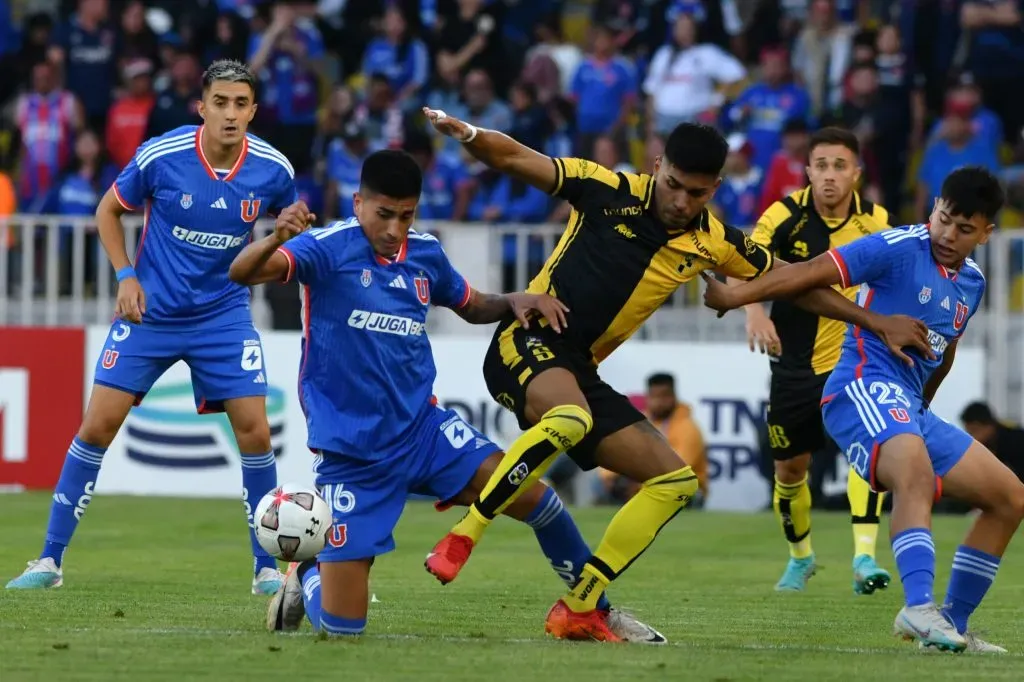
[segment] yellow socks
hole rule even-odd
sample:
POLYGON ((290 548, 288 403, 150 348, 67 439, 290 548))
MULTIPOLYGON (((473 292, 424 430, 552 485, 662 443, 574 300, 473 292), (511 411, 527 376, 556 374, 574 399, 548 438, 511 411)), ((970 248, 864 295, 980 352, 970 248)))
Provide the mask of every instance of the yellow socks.
POLYGON ((860 477, 851 466, 848 476, 847 494, 850 505, 855 550, 854 556, 866 555, 874 557, 876 548, 881 513, 884 495, 871 490, 869 484, 860 477))
POLYGON ((791 558, 799 559, 806 558, 812 555, 810 536, 810 513, 812 499, 806 476, 797 484, 783 484, 775 477, 773 505, 776 515, 780 522, 789 545, 791 558))
POLYGON ((582 570, 580 579, 564 600, 571 610, 581 612, 593 610, 607 586, 648 548, 660 531, 689 501, 698 489, 698 478, 688 465, 680 469, 645 481, 637 494, 618 511, 609 525, 597 550, 582 570))
POLYGON ((559 454, 577 445, 593 427, 592 416, 584 409, 575 405, 561 405, 546 412, 539 422, 525 432, 510 446, 479 497, 470 507, 463 519, 452 529, 453 533, 470 537, 476 545, 491 521, 543 475, 559 454))

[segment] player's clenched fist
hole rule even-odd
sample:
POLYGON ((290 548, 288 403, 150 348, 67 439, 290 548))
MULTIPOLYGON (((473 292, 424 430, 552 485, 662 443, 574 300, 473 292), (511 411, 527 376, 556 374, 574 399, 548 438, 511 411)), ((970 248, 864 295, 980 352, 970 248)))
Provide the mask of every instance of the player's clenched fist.
POLYGON ((146 305, 144 292, 137 278, 133 276, 121 281, 118 286, 115 308, 115 317, 138 324, 142 323, 142 316, 145 312, 146 305))
POLYGON ((300 200, 283 209, 276 219, 274 230, 275 237, 280 243, 284 243, 302 232, 315 221, 316 216, 311 212, 306 204, 300 200))
POLYGON ((460 141, 468 141, 473 137, 474 129, 473 127, 457 118, 447 115, 444 111, 423 107, 423 112, 435 129, 439 132, 460 141))

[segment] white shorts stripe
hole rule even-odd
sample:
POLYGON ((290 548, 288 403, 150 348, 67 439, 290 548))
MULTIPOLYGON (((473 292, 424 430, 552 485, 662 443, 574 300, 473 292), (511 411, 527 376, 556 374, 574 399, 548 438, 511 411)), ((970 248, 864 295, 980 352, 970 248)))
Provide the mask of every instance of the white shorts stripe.
POLYGON ((871 437, 877 436, 880 431, 880 429, 870 412, 863 405, 861 397, 857 395, 853 389, 854 385, 853 383, 846 385, 844 390, 854 405, 866 429, 871 437))
POLYGON ((854 390, 862 396, 866 404, 867 408, 871 411, 879 425, 879 431, 884 430, 886 426, 886 421, 874 400, 873 400, 867 387, 864 383, 862 379, 857 379, 855 388, 854 390))

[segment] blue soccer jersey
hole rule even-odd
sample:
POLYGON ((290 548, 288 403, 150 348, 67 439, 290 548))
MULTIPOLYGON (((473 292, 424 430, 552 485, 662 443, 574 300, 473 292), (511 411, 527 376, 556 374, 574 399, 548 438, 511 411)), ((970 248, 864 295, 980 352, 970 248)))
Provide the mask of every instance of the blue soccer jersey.
POLYGON ((239 158, 232 169, 213 169, 202 151, 203 126, 183 126, 144 143, 113 184, 117 199, 126 210, 144 210, 145 222, 135 258, 135 270, 147 298, 143 324, 193 327, 216 319, 218 326, 251 320, 249 288, 229 281, 228 269, 235 256, 249 242, 256 219, 282 209, 297 200, 293 167, 281 153, 256 136, 246 135, 239 158))
POLYGON ((289 260, 288 280, 296 278, 302 286, 304 309, 304 337, 300 375, 300 397, 307 420, 309 448, 377 461, 388 458, 398 443, 411 436, 412 427, 434 409, 432 393, 436 370, 425 328, 429 304, 458 309, 467 303, 472 289, 450 262, 435 237, 411 231, 392 262, 376 254, 355 218, 299 234, 280 249, 289 260))

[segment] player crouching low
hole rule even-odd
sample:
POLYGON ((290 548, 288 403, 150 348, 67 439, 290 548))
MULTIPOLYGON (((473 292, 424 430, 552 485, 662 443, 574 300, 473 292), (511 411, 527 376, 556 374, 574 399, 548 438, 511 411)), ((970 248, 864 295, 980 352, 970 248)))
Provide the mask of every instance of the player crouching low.
POLYGON ((709 281, 705 303, 721 312, 759 301, 787 298, 816 287, 861 285, 860 304, 884 314, 901 314, 920 319, 927 327, 932 350, 929 358, 915 353, 913 366, 896 361, 872 332, 850 326, 840 359, 826 384, 822 401, 825 427, 857 471, 876 490, 892 490, 893 506, 890 527, 893 552, 905 592, 905 605, 894 621, 895 634, 941 650, 1005 653, 1005 649, 985 642, 968 630, 968 621, 994 581, 1003 553, 1024 516, 1024 484, 983 445, 930 411, 929 404, 952 365, 958 341, 984 296, 985 280, 980 268, 967 256, 987 241, 1004 197, 997 178, 981 167, 965 167, 947 176, 927 225, 903 227, 870 235, 751 283, 729 288, 709 281), (930 529, 933 500, 944 491, 980 510, 963 544, 956 550, 946 596, 941 608, 932 602, 936 555, 930 529))
MULTIPOLYGON (((275 233, 248 246, 231 264, 231 279, 249 285, 296 278, 303 286, 305 320, 299 395, 307 419, 308 445, 315 453, 316 484, 333 510, 333 528, 317 561, 291 566, 285 584, 269 605, 267 624, 270 630, 294 630, 306 615, 315 630, 336 636, 363 633, 367 620, 369 572, 375 558, 396 548, 392 533, 410 493, 430 495, 445 503, 468 505, 478 496, 504 454, 455 412, 438 407, 432 393, 436 370, 425 328, 429 304, 448 307, 472 324, 489 324, 513 313, 525 327, 541 315, 556 329, 565 325, 565 307, 551 296, 521 293, 498 295, 476 292, 453 267, 436 238, 410 230, 422 188, 422 175, 413 158, 404 152, 380 151, 365 159, 354 204, 356 218, 305 231, 313 217, 301 202, 287 208, 276 221, 275 233)), ((565 582, 575 583, 591 552, 555 491, 538 483, 505 511, 533 528, 546 557, 565 582)), ((606 598, 600 606, 612 640, 664 644, 663 635, 610 606, 606 598)))

